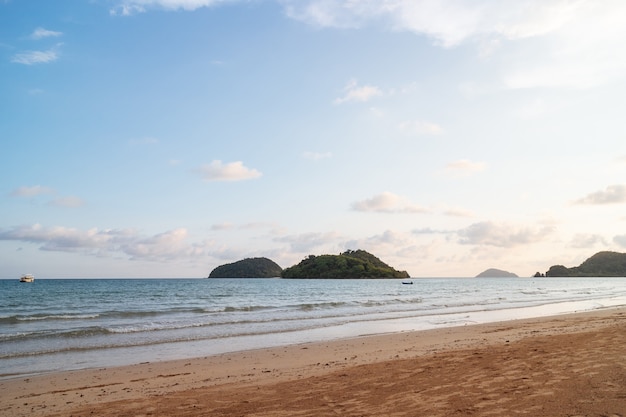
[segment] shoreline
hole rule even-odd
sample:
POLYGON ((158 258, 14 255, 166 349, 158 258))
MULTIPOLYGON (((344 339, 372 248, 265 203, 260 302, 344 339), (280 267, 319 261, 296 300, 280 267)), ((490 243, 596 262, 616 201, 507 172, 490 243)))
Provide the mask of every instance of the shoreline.
POLYGON ((626 306, 626 295, 617 297, 586 300, 567 300, 534 305, 500 309, 481 309, 466 311, 453 311, 436 314, 413 315, 364 321, 355 321, 324 327, 284 332, 243 335, 225 338, 192 340, 160 343, 134 346, 123 346, 108 348, 53 352, 32 358, 25 356, 12 363, 6 363, 0 373, 0 381, 62 372, 128 366, 145 362, 158 362, 182 360, 246 351, 312 343, 322 343, 365 336, 385 335, 394 333, 417 332, 465 326, 579 313, 626 306))
MULTIPOLYGON (((284 383, 289 390, 298 387, 307 393, 303 385, 326 379, 329 385, 347 383, 345 375, 351 375, 349 383, 341 388, 325 391, 323 387, 316 388, 328 395, 356 396, 355 386, 375 369, 400 370, 414 369, 411 375, 419 375, 427 367, 439 367, 452 377, 457 371, 460 384, 469 375, 482 369, 473 369, 459 357, 469 361, 477 355, 483 357, 503 355, 517 346, 520 356, 533 354, 533 350, 526 349, 533 344, 541 345, 546 355, 539 363, 555 360, 553 351, 567 347, 572 351, 558 356, 563 363, 549 370, 553 374, 566 370, 574 372, 581 367, 572 362, 583 357, 591 348, 579 340, 601 341, 610 336, 613 340, 598 348, 602 353, 585 361, 596 361, 590 366, 595 369, 605 368, 619 374, 612 388, 621 404, 626 404, 626 371, 622 362, 626 355, 626 307, 622 306, 568 314, 417 331, 397 332, 310 343, 225 353, 191 359, 142 363, 135 365, 56 372, 26 377, 22 376, 0 380, 1 403, 0 414, 7 416, 60 416, 97 414, 114 416, 123 414, 120 410, 131 409, 130 414, 140 415, 139 410, 156 407, 152 412, 143 415, 279 415, 289 401, 289 391, 278 395, 275 388, 284 383), (248 410, 254 402, 237 397, 253 389, 274 391, 274 403, 266 396, 255 401, 274 411, 260 414, 248 410), (162 410, 177 402, 199 406, 196 414, 193 407, 177 414, 176 409, 162 410), (220 414, 214 410, 228 406, 230 411, 220 414), (234 398, 224 405, 218 398, 234 398), (614 365, 611 358, 618 358, 614 365), (214 407, 209 414, 207 407, 214 407), (236 398, 244 402, 238 405, 236 398)), ((412 398, 418 388, 409 382, 407 376, 407 385, 395 388, 412 398)), ((532 366, 527 369, 529 376, 517 380, 528 385, 541 369, 532 366)), ((506 374, 509 363, 489 362, 497 374, 506 374)), ((396 378, 385 372, 377 376, 384 385, 397 383, 396 378)), ((374 403, 369 414, 367 407, 361 410, 362 415, 385 415, 374 403)), ((602 412, 623 416, 626 411, 609 409, 602 412)), ((567 378, 553 383, 554 387, 571 380, 567 378)), ((306 415, 325 414, 320 408, 306 415)), ((459 390, 448 386, 448 396, 459 390)), ((529 363, 530 358, 521 358, 522 363, 529 363)), ((434 407, 429 415, 439 415, 434 407)), ((447 405, 440 404, 440 409, 445 410, 447 405)))

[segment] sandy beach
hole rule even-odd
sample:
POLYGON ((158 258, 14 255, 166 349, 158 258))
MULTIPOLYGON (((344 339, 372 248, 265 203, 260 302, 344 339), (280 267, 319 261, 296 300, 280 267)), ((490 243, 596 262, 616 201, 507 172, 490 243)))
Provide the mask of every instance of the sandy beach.
POLYGON ((626 307, 566 315, 423 331, 359 337, 345 340, 232 353, 188 360, 138 364, 119 368, 93 369, 0 380, 0 415, 7 417, 28 416, 426 416, 599 416, 607 417, 626 416, 626 307))

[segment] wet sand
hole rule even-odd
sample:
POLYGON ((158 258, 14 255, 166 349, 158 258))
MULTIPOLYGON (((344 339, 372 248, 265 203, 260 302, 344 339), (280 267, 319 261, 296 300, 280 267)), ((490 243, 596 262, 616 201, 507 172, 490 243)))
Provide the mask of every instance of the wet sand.
POLYGON ((148 363, 116 368, 82 370, 0 380, 0 416, 24 416, 403 416, 509 416, 626 417, 626 307, 582 313, 424 331, 361 337, 336 341, 232 353, 188 360, 148 363))

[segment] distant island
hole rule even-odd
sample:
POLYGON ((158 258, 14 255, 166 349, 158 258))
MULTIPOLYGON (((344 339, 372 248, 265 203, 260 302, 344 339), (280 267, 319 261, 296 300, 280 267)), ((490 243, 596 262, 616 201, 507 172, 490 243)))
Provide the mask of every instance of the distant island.
POLYGON ((622 253, 607 251, 603 251, 597 253, 585 261, 577 267, 568 268, 562 265, 555 265, 550 267, 548 271, 544 274, 537 272, 534 277, 546 276, 544 277, 626 277, 626 253, 622 253))
POLYGON ((363 250, 349 250, 338 255, 310 255, 298 264, 294 266, 284 269, 282 275, 283 278, 321 278, 334 279, 339 278, 350 279, 373 278, 410 278, 409 274, 405 271, 398 271, 385 263, 375 256, 363 250))
POLYGON ((493 278, 500 278, 515 277, 519 277, 516 274, 506 271, 494 268, 490 268, 482 272, 475 277, 480 278, 480 277, 493 278))
POLYGON ((211 271, 209 278, 273 278, 280 277, 283 271, 281 267, 273 261, 264 257, 259 257, 257 258, 247 258, 236 262, 223 265, 217 267, 211 271))

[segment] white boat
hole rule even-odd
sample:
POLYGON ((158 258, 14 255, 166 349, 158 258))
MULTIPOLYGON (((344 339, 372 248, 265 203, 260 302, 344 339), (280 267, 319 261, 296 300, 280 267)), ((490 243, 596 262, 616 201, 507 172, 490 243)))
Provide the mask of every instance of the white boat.
POLYGON ((34 279, 35 281, 34 275, 30 274, 25 274, 20 277, 20 282, 26 282, 31 283, 29 282, 34 282, 34 279))

